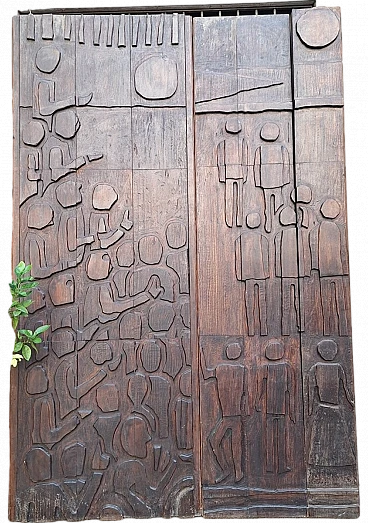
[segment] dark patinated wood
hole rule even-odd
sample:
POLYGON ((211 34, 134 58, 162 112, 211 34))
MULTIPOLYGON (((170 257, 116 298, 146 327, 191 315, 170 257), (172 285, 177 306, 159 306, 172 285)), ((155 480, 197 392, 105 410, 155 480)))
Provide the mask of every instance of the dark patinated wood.
POLYGON ((56 9, 20 13, 14 20, 14 266, 20 258, 32 264, 32 275, 40 281, 29 316, 21 327, 34 329, 43 322, 51 325, 38 354, 12 371, 11 400, 17 402, 17 417, 11 416, 11 456, 9 518, 14 521, 67 520, 167 517, 357 517, 359 508, 356 452, 346 219, 340 12, 337 8, 312 8, 314 1, 144 8, 56 9))

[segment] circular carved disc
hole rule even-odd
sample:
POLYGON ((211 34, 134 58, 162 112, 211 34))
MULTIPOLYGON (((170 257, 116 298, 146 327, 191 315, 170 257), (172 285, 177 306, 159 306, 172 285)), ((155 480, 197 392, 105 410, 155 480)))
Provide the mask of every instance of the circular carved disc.
POLYGON ((340 23, 337 17, 331 9, 323 7, 310 9, 297 21, 297 32, 303 43, 310 47, 317 48, 322 48, 330 44, 335 40, 339 33, 340 27, 340 23))
POLYGON ((156 56, 152 56, 138 66, 135 73, 135 87, 138 94, 144 98, 153 100, 170 98, 176 91, 178 83, 177 67, 175 62, 166 57, 156 56))
POLYGON ((38 69, 42 72, 47 73, 52 73, 57 67, 60 61, 61 55, 60 51, 56 47, 52 46, 44 46, 38 50, 36 57, 36 65, 38 69))
POLYGON ((40 144, 43 139, 45 135, 45 131, 43 126, 41 122, 32 120, 24 126, 22 134, 23 142, 28 145, 32 146, 36 146, 40 144))

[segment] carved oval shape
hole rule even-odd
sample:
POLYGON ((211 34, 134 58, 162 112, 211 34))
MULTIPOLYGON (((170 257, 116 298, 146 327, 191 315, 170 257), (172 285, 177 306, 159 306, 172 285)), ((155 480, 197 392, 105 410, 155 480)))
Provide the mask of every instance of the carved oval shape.
POLYGON ((135 87, 138 94, 143 98, 152 100, 165 99, 172 97, 176 92, 178 84, 178 79, 177 66, 175 62, 167 57, 157 56, 152 56, 139 65, 135 72, 135 87))
POLYGON ((23 129, 22 135, 23 141, 26 145, 35 146, 39 145, 45 136, 45 130, 41 122, 32 120, 25 125, 23 129))
POLYGON ((172 222, 168 224, 166 231, 166 236, 169 247, 176 249, 183 247, 186 243, 187 239, 187 231, 185 225, 181 222, 172 222))
POLYGON ((141 356, 142 364, 144 368, 147 372, 153 372, 157 371, 160 365, 161 361, 161 349, 154 340, 149 340, 144 342, 141 351, 141 356))
POLYGON ((139 255, 142 262, 150 265, 157 264, 160 262, 163 252, 163 248, 161 242, 157 236, 153 235, 149 235, 140 239, 138 245, 139 255))

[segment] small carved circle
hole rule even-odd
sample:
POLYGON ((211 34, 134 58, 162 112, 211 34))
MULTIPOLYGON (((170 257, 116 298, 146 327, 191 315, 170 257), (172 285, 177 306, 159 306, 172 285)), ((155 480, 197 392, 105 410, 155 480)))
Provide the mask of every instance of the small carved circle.
POLYGON ((57 112, 54 117, 55 127, 55 132, 60 136, 65 139, 70 139, 74 137, 78 131, 80 127, 80 121, 75 111, 71 109, 68 109, 63 111, 57 112))
POLYGON ((23 129, 22 136, 23 141, 26 145, 35 146, 39 145, 43 139, 45 135, 45 130, 41 122, 32 120, 25 125, 23 129))
POLYGON ((52 208, 49 204, 43 203, 33 204, 29 209, 28 214, 28 228, 41 229, 53 224, 54 212, 52 208))
POLYGON ((305 185, 301 185, 297 187, 296 186, 296 190, 294 189, 291 194, 291 199, 293 203, 310 203, 312 199, 312 193, 311 188, 305 185))
POLYGON ((297 33, 303 43, 308 46, 314 48, 322 48, 332 43, 338 36, 340 29, 340 23, 336 15, 331 9, 324 7, 309 9, 298 21, 296 27, 297 33))
POLYGON ((269 360, 279 360, 283 358, 284 354, 284 345, 280 342, 276 340, 272 341, 271 341, 266 345, 265 354, 266 358, 269 360))
POLYGON ((338 350, 337 344, 332 340, 323 340, 317 344, 317 350, 322 359, 326 361, 330 361, 334 360, 337 354, 338 350))
POLYGON ((280 213, 279 220, 280 218, 280 223, 284 226, 286 226, 296 224, 296 215, 295 210, 291 207, 285 207, 280 213))
POLYGON ((240 344, 236 342, 228 344, 225 350, 226 356, 229 360, 235 360, 240 357, 240 356, 242 352, 242 348, 240 344))
POLYGON ((185 226, 182 222, 176 221, 177 222, 172 222, 168 224, 166 231, 166 236, 169 247, 176 249, 183 247, 186 243, 187 239, 187 231, 185 226))
POLYGON ((241 122, 237 119, 239 118, 234 117, 227 120, 225 124, 225 130, 229 133, 234 134, 238 134, 240 131, 241 133, 242 127, 241 122))
POLYGON ((143 342, 141 352, 141 359, 143 367, 149 373, 157 371, 160 365, 161 361, 161 347, 157 344, 155 340, 148 340, 143 342))
POLYGON ((246 219, 246 223, 249 229, 257 228, 260 226, 261 222, 261 218, 259 213, 255 212, 256 213, 251 213, 247 215, 246 219))
POLYGON ((337 217, 340 213, 340 204, 334 199, 328 199, 322 204, 321 209, 321 214, 327 219, 333 219, 337 217))
POLYGON ((112 186, 108 184, 98 184, 94 189, 92 198, 92 202, 95 209, 100 210, 109 210, 114 204, 118 199, 118 194, 112 186))
POLYGON ((262 127, 260 133, 261 138, 265 141, 276 141, 279 136, 280 132, 280 130, 279 126, 275 123, 271 122, 266 122, 262 127))
POLYGON ((163 248, 161 242, 157 236, 153 235, 149 235, 140 239, 138 245, 139 255, 142 262, 147 264, 152 265, 159 263, 161 259, 163 252, 163 248))

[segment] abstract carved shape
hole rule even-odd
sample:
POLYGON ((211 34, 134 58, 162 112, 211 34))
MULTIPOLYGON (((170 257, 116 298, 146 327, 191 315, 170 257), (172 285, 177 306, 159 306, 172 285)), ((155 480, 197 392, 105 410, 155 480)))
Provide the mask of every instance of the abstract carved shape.
POLYGON ((110 256, 105 252, 95 252, 91 253, 87 261, 86 267, 86 271, 89 278, 93 280, 101 280, 107 278, 112 268, 110 256))
POLYGON ((82 201, 82 197, 81 192, 82 184, 77 182, 72 181, 68 181, 59 185, 56 189, 56 197, 61 206, 65 208, 73 207, 82 201))
POLYGON ((151 440, 151 436, 149 434, 146 421, 142 417, 134 415, 127 418, 123 423, 121 431, 121 442, 124 449, 130 456, 144 459, 147 455, 147 443, 151 440))
POLYGON ((334 219, 338 217, 341 211, 340 204, 334 199, 328 199, 326 200, 325 200, 321 207, 320 211, 324 218, 329 219, 334 219))
POLYGON ((97 388, 96 395, 96 402, 100 409, 104 412, 110 412, 117 411, 119 407, 119 403, 118 392, 116 385, 111 383, 108 383, 97 388))
POLYGON ((49 204, 43 203, 38 203, 31 206, 28 211, 27 223, 29 228, 42 229, 48 226, 53 224, 54 212, 52 208, 49 204))
POLYGON ((54 305, 61 305, 74 302, 74 297, 75 289, 74 278, 72 274, 60 274, 52 278, 49 287, 49 291, 50 297, 54 305))
POLYGON ((91 348, 90 352, 90 356, 94 363, 100 365, 101 365, 107 361, 111 361, 112 359, 112 350, 110 344, 101 342, 94 344, 91 348))
POLYGON ((119 335, 120 339, 133 339, 137 340, 141 338, 142 330, 142 317, 140 313, 134 312, 130 312, 123 315, 120 322, 119 329, 119 335))
POLYGON ((157 236, 153 235, 149 235, 140 239, 138 245, 139 255, 142 262, 151 265, 157 264, 161 261, 163 250, 161 242, 157 236))
POLYGON ((149 325, 152 330, 156 332, 163 331, 168 331, 172 325, 175 317, 175 313, 173 308, 170 304, 162 302, 158 302, 151 306, 149 310, 148 319, 149 325))
POLYGON ((26 385, 26 389, 29 394, 37 394, 45 392, 48 390, 48 378, 45 370, 42 365, 36 365, 29 370, 27 374, 26 385))
POLYGON ((40 447, 36 447, 27 452, 25 459, 26 468, 30 478, 33 482, 37 482, 46 481, 50 479, 52 474, 51 471, 51 461, 52 459, 50 453, 44 449, 40 447))
POLYGON ((182 247, 186 244, 187 240, 187 233, 186 226, 181 222, 178 221, 169 223, 166 229, 166 237, 169 247, 176 249, 178 249, 182 247))
POLYGON ((98 210, 109 210, 114 204, 118 199, 118 195, 115 190, 111 185, 107 184, 98 184, 94 189, 92 199, 93 207, 98 210))
POLYGON ((134 262, 135 257, 134 256, 134 245, 132 241, 126 241, 119 246, 116 253, 118 265, 121 267, 130 267, 134 262))
POLYGON ((61 464, 64 476, 69 477, 77 477, 82 475, 83 473, 84 466, 86 454, 86 446, 80 443, 76 443, 65 447, 62 453, 61 464))
POLYGON ((45 136, 45 130, 42 123, 40 121, 36 121, 32 120, 25 125, 22 132, 22 136, 23 142, 27 145, 37 147, 35 146, 39 145, 45 136))
POLYGON ((70 139, 74 137, 78 131, 80 127, 80 121, 75 111, 71 109, 67 109, 62 111, 57 112, 54 117, 54 125, 55 133, 62 138, 66 139, 70 139))
POLYGON ((159 369, 161 362, 161 348, 159 344, 154 340, 147 340, 142 343, 141 353, 140 354, 143 367, 149 373, 157 371, 159 369))
POLYGON ((181 369, 183 365, 183 357, 180 343, 179 339, 173 339, 169 340, 165 340, 166 350, 166 359, 163 371, 174 379, 175 379, 181 369))
POLYGON ((108 466, 110 461, 110 457, 102 452, 101 444, 102 443, 98 442, 93 456, 92 463, 92 469, 97 470, 105 470, 108 466))
POLYGON ((76 340, 75 332, 71 329, 67 327, 62 327, 57 329, 52 333, 51 344, 52 349, 55 354, 60 358, 65 355, 74 351, 75 349, 75 338, 76 340))

